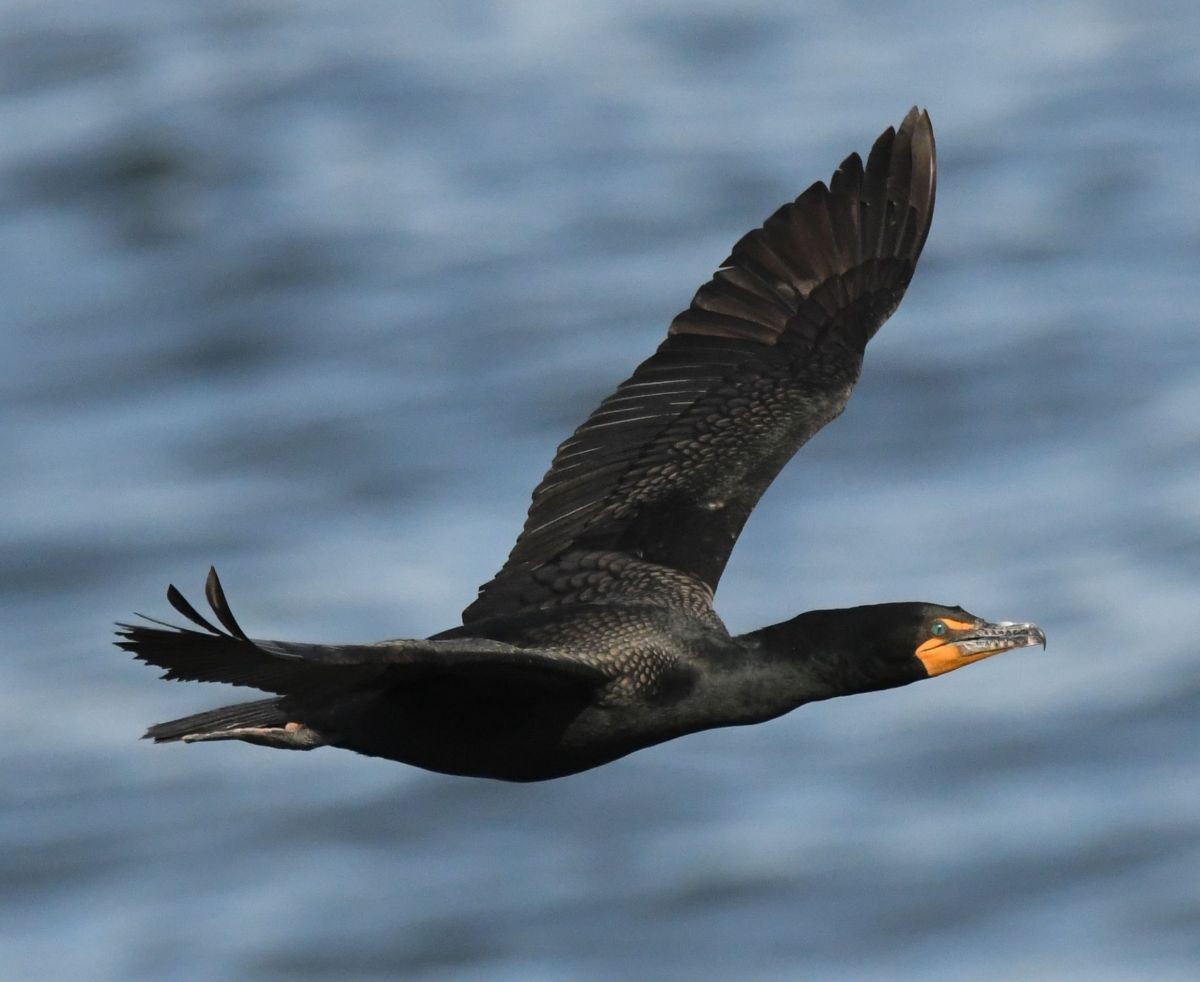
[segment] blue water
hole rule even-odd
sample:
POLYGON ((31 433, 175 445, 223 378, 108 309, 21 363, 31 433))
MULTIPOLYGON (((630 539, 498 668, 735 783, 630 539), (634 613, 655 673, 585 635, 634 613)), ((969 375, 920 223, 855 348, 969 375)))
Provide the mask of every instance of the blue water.
POLYGON ((798 4, 784 3, 432 4, 44 3, 0 10, 0 413, 0 605, 0 977, 16 979, 857 979, 1193 979, 1200 970, 1200 352, 1194 301, 1200 272, 1200 8, 1193 3, 798 4), (109 645, 111 622, 136 610, 162 616, 167 581, 194 595, 215 562, 242 623, 258 636, 337 641, 424 635, 449 626, 506 554, 554 446, 646 353, 739 235, 915 104, 930 107, 941 151, 938 211, 921 266, 900 312, 876 338, 850 409, 808 446, 767 495, 736 551, 717 602, 731 628, 741 631, 804 609, 903 598, 959 603, 984 616, 1041 622, 1051 643, 906 689, 819 704, 764 726, 697 735, 574 778, 532 787, 455 779, 333 751, 291 755, 243 746, 155 747, 136 741, 144 725, 235 699, 243 690, 167 685, 109 645))

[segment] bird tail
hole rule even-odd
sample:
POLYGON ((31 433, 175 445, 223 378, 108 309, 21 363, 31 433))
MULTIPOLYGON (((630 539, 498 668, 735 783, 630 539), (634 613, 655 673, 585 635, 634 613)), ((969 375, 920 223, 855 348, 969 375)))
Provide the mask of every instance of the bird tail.
POLYGON ((143 738, 152 739, 157 743, 178 741, 190 737, 194 739, 198 737, 216 738, 224 731, 254 727, 284 727, 289 719, 279 705, 280 699, 272 698, 227 706, 160 723, 148 728, 143 738))
POLYGON ((156 743, 181 741, 185 743, 230 740, 235 740, 282 749, 310 750, 328 743, 323 733, 293 720, 283 707, 284 698, 275 698, 232 705, 154 725, 144 734, 144 738, 153 739, 156 743))

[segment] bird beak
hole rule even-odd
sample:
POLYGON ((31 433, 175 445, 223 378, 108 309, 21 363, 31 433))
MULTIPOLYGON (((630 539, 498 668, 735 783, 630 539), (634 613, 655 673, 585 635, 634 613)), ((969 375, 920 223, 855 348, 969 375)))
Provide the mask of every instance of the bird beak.
POLYGON ((962 629, 948 636, 930 639, 918 647, 915 653, 930 677, 941 674, 1005 651, 1036 645, 1046 646, 1046 635, 1036 624, 1007 622, 985 623, 974 625, 963 624, 962 629))

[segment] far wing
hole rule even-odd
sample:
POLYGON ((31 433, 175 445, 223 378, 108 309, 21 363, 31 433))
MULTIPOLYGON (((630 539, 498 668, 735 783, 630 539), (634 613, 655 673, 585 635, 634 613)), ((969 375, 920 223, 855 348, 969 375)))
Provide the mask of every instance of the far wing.
POLYGON ((857 153, 845 159, 828 186, 818 182, 736 243, 729 257, 670 326, 668 338, 559 448, 549 471, 535 490, 525 526, 506 563, 463 614, 467 625, 541 602, 555 563, 571 552, 617 553, 677 570, 715 590, 737 537, 763 492, 795 451, 843 408, 858 377, 865 345, 901 301, 927 236, 933 213, 936 179, 935 146, 928 114, 912 109, 896 132, 891 127, 878 138, 864 167, 857 153))
POLYGON ((244 633, 232 614, 214 569, 210 570, 205 592, 221 628, 204 618, 172 585, 167 592, 172 607, 202 630, 162 624, 158 627, 120 624, 118 645, 149 664, 165 669, 164 679, 207 681, 247 686, 282 695, 333 694, 366 685, 406 684, 433 677, 465 673, 472 683, 485 683, 489 677, 509 684, 551 684, 589 691, 609 681, 603 673, 572 659, 547 651, 526 649, 482 638, 458 638, 451 640, 399 640, 357 645, 326 645, 251 639, 244 633))

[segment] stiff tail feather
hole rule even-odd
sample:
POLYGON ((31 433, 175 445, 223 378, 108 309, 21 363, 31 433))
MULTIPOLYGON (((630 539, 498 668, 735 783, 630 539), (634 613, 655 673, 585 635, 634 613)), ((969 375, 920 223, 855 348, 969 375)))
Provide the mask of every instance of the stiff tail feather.
POLYGON ((225 740, 236 740, 278 748, 307 750, 324 745, 326 741, 319 732, 292 720, 281 706, 282 699, 267 699, 223 707, 154 725, 146 731, 143 738, 152 739, 157 743, 182 741, 186 743, 225 740))
POLYGON ((272 698, 227 706, 150 726, 144 735, 144 739, 152 739, 157 743, 178 741, 188 736, 201 736, 239 728, 254 727, 284 727, 289 719, 279 706, 279 699, 272 698))

